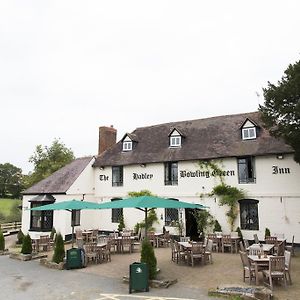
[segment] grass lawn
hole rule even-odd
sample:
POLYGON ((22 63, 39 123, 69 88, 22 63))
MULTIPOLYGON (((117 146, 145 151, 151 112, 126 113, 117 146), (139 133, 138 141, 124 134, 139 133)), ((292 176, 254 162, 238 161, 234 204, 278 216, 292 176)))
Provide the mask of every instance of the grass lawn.
POLYGON ((8 216, 10 213, 10 211, 16 201, 19 204, 17 205, 21 205, 22 201, 23 200, 17 199, 5 199, 1 198, 0 201, 0 212, 4 214, 4 216, 8 216))

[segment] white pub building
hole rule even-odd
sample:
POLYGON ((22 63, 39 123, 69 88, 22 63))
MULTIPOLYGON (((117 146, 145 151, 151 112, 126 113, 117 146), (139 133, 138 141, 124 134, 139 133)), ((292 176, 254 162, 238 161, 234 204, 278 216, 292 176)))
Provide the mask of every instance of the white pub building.
MULTIPOLYGON (((300 165, 293 160, 293 149, 282 141, 271 136, 262 123, 259 112, 222 116, 196 120, 175 122, 138 128, 131 133, 127 134, 116 144, 116 130, 112 127, 99 127, 99 151, 97 156, 76 159, 71 163, 25 191, 23 197, 22 231, 34 236, 51 231, 52 226, 66 237, 71 237, 71 217, 69 211, 29 211, 33 207, 73 199, 100 203, 128 197, 128 192, 147 190, 158 196, 203 204, 221 225, 223 232, 230 233, 230 227, 226 214, 228 207, 219 205, 219 199, 215 196, 209 196, 214 186, 219 185, 221 176, 226 184, 244 190, 245 197, 238 200, 238 214, 234 228, 240 227, 245 238, 253 239, 253 233, 257 234, 260 240, 264 239, 265 229, 269 228, 271 233, 284 233, 288 243, 294 234, 296 243, 300 243, 300 165), (203 167, 203 161, 209 161, 219 166, 218 170, 203 167)), ((81 210, 80 228, 85 229, 97 228, 102 231, 112 231, 117 229, 120 215, 124 214, 125 227, 133 229, 136 223, 143 220, 144 215, 140 210, 126 208, 109 210, 81 210)), ((155 226, 158 231, 162 231, 163 226, 172 233, 177 233, 172 221, 183 220, 185 235, 194 237, 197 233, 195 219, 189 209, 156 209, 159 221, 155 226)))

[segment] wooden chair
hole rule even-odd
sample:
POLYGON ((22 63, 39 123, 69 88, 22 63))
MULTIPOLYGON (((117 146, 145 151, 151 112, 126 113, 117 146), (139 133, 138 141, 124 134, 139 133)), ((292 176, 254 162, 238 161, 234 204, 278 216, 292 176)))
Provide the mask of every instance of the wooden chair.
POLYGON ((290 251, 292 256, 295 256, 294 245, 294 235, 293 235, 291 244, 285 246, 285 249, 288 251, 290 251))
POLYGON ((41 235, 38 242, 39 251, 49 251, 50 249, 50 237, 47 235, 41 235))
POLYGON ((188 252, 187 252, 182 249, 181 248, 177 241, 175 241, 174 244, 175 247, 176 261, 177 264, 182 262, 186 262, 187 260, 187 258, 188 252))
POLYGON ((82 247, 84 243, 83 235, 82 234, 82 230, 80 229, 76 229, 75 232, 76 243, 78 246, 79 244, 81 248, 82 247))
POLYGON ((277 237, 273 236, 266 236, 265 239, 266 244, 272 244, 276 245, 277 243, 277 237))
POLYGON ((103 261, 108 262, 112 261, 111 260, 111 250, 112 246, 111 243, 112 243, 111 239, 108 239, 107 241, 107 245, 103 248, 102 249, 102 257, 103 261))
POLYGON ((204 257, 204 253, 203 244, 201 243, 192 243, 192 246, 189 253, 188 252, 188 257, 191 263, 191 264, 193 268, 196 262, 196 261, 200 261, 200 263, 203 263, 204 257))
POLYGON ((177 249, 176 249, 174 240, 172 240, 170 241, 171 251, 171 259, 173 262, 178 261, 177 255, 178 255, 177 249))
POLYGON ((157 241, 156 240, 155 233, 151 231, 147 233, 147 237, 149 241, 152 245, 154 247, 158 246, 156 244, 157 241))
POLYGON ((253 235, 254 239, 254 241, 257 245, 258 244, 260 243, 258 238, 257 234, 255 234, 253 235))
POLYGON ((85 245, 84 243, 85 256, 87 264, 91 261, 95 263, 99 262, 98 261, 98 255, 95 243, 86 243, 85 245))
POLYGON ((249 247, 249 255, 253 255, 262 256, 264 255, 264 252, 262 248, 258 246, 253 246, 253 245, 249 247))
POLYGON ((208 260, 211 264, 213 263, 212 256, 213 242, 212 240, 208 240, 206 245, 204 254, 204 258, 205 264, 208 260))
POLYGON ((264 285, 268 285, 273 291, 273 279, 279 280, 280 278, 284 283, 286 289, 286 284, 285 265, 285 257, 283 256, 273 256, 275 257, 270 257, 269 265, 269 269, 267 270, 263 270, 264 285))
POLYGON ((252 278, 255 282, 256 277, 255 269, 254 265, 251 264, 247 255, 247 252, 239 251, 243 267, 243 280, 245 283, 245 279, 248 278, 249 278, 251 284, 251 282, 252 278), (248 274, 250 276, 245 276, 248 274))
POLYGON ((222 250, 223 254, 225 252, 225 248, 229 248, 231 253, 233 253, 233 246, 232 242, 231 237, 230 235, 223 235, 222 238, 222 250))
POLYGON ((165 232, 158 240, 159 245, 163 247, 168 247, 169 245, 170 240, 170 236, 169 231, 165 231, 165 232))
POLYGON ((183 237, 184 236, 180 237, 180 242, 189 242, 190 241, 190 237, 185 237, 187 236, 183 237))
POLYGON ((121 250, 123 254, 125 252, 125 248, 128 248, 128 252, 131 253, 132 253, 132 241, 133 241, 130 236, 122 236, 121 245, 121 250))
POLYGON ((285 244, 283 240, 282 242, 281 242, 277 245, 277 249, 276 254, 278 256, 284 256, 285 246, 285 244))
POLYGON ((284 251, 285 263, 285 273, 286 279, 290 285, 291 283, 292 285, 291 274, 290 275, 291 268, 291 252, 290 252, 286 250, 284 251), (288 278, 287 280, 287 276, 288 274, 288 278))
POLYGON ((217 253, 219 250, 219 242, 216 234, 214 233, 212 234, 208 234, 207 236, 208 240, 212 240, 213 244, 213 251, 214 249, 217 253))
POLYGON ((93 229, 91 235, 89 237, 89 242, 97 242, 98 238, 98 231, 99 233, 98 229, 93 229))

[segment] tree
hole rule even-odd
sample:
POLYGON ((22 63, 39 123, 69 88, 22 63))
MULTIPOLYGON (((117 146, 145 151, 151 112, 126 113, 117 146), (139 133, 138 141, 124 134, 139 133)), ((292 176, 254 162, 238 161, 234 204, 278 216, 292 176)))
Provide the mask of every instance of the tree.
POLYGON ((52 261, 58 264, 58 263, 63 262, 65 255, 64 243, 62 235, 59 233, 57 233, 55 241, 54 252, 52 259, 52 261))
POLYGON ((75 158, 72 150, 68 148, 59 140, 55 139, 50 147, 39 145, 37 145, 34 154, 29 158, 29 162, 34 163, 34 171, 30 175, 25 178, 26 187, 29 187, 43 179, 49 176, 56 171, 71 162, 75 158))
POLYGON ((271 135, 278 137, 282 137, 288 145, 290 145, 295 151, 294 158, 296 162, 300 163, 300 60, 294 64, 290 64, 288 68, 284 71, 284 75, 280 81, 278 81, 277 85, 268 82, 268 87, 263 89, 265 101, 264 105, 260 105, 259 109, 262 113, 262 118, 266 126, 270 131, 271 135))
POLYGON ((23 189, 22 180, 22 169, 19 168, 9 163, 4 163, 6 164, 0 164, 0 197, 3 198, 19 198, 22 190, 23 189))
POLYGON ((149 271, 149 279, 155 279, 157 272, 157 260, 155 256, 154 250, 149 240, 147 238, 145 239, 144 239, 142 243, 141 258, 141 262, 145 263, 148 265, 149 271))

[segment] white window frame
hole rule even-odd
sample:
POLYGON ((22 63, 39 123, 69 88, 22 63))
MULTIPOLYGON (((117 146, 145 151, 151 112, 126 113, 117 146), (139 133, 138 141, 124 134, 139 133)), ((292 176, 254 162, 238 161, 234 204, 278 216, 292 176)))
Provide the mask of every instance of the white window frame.
POLYGON ((256 139, 256 128, 254 127, 248 127, 246 128, 242 128, 242 138, 243 140, 256 139))
POLYGON ((177 136, 171 136, 170 139, 170 147, 181 147, 181 136, 179 135, 175 135, 177 136))
POLYGON ((132 141, 123 141, 123 151, 131 151, 132 149, 132 141))

